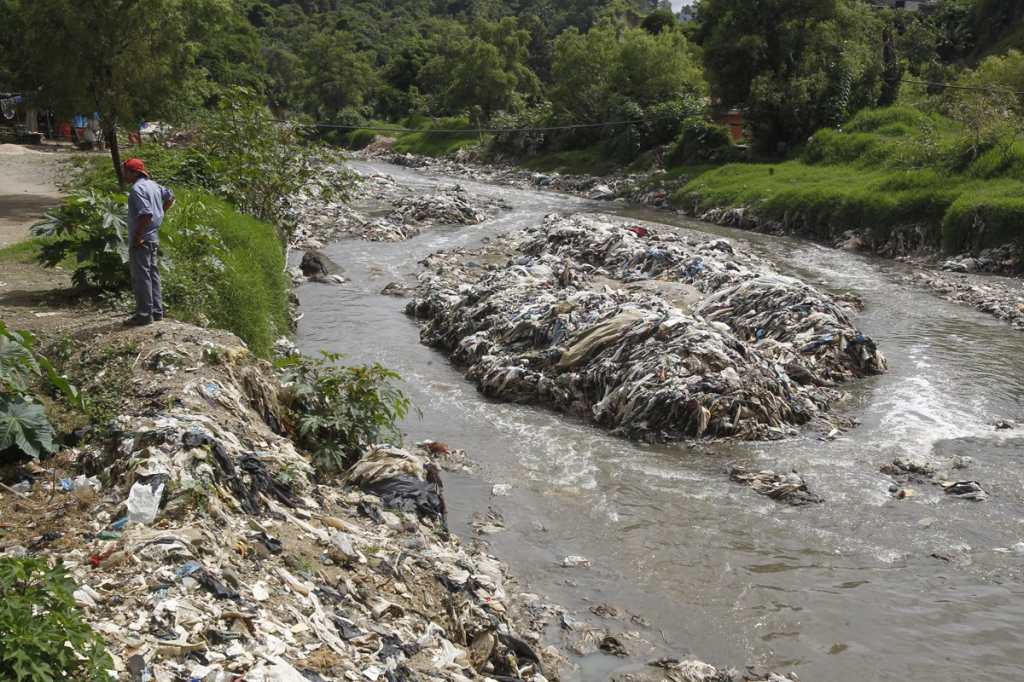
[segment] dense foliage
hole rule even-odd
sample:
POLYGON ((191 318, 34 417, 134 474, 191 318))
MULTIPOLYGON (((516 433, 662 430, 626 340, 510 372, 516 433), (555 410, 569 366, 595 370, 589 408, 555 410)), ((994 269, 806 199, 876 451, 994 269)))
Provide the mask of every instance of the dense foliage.
POLYGON ((286 388, 285 400, 295 432, 296 442, 311 453, 319 471, 330 476, 342 472, 358 459, 368 445, 384 442, 399 444, 403 441, 397 423, 406 416, 410 407, 409 399, 393 384, 400 378, 398 374, 377 364, 366 366, 342 366, 337 364, 342 356, 324 352, 322 359, 297 356, 280 361, 279 365, 286 388))
MULTIPOLYGON (((645 0, 156 0, 152 3, 107 2, 102 12, 77 12, 64 0, 0 0, 0 50, 13 57, 0 66, 0 89, 39 90, 39 99, 63 112, 99 110, 110 124, 178 115, 193 122, 196 107, 231 109, 247 97, 234 88, 243 87, 268 103, 276 118, 350 126, 379 126, 389 122, 438 131, 442 119, 468 126, 554 128, 612 122, 616 125, 496 135, 495 150, 520 155, 598 146, 605 156, 627 162, 648 148, 673 141, 681 133, 683 119, 717 108, 741 107, 757 150, 774 156, 800 146, 818 128, 839 126, 864 107, 902 102, 919 105, 940 93, 942 82, 1005 82, 993 64, 971 71, 988 58, 999 59, 1012 47, 1024 48, 1024 0, 940 0, 927 12, 890 11, 869 0, 697 0, 695 22, 680 22, 665 2, 645 0), (88 44, 88 51, 66 50, 55 56, 34 46, 55 40, 66 45, 88 44), (907 84, 906 79, 929 81, 934 85, 907 84)), ((408 148, 442 153, 468 144, 446 133, 425 133, 408 148)), ((243 122, 237 144, 249 143, 277 128, 265 116, 243 122)), ((374 133, 320 128, 320 134, 334 141, 365 144, 374 133)), ((255 185, 266 173, 254 172, 239 183, 255 185)), ((269 195, 262 187, 250 199, 269 195)))
POLYGON ((879 36, 882 31, 882 19, 862 0, 771 0, 754 4, 741 0, 705 0, 701 6, 701 35, 712 92, 727 106, 746 106, 755 141, 765 152, 785 151, 785 145, 798 144, 818 128, 838 125, 858 109, 875 104, 881 92, 882 54, 879 36))
POLYGON ((17 682, 55 682, 59 680, 76 680, 98 682, 110 679, 108 671, 114 667, 102 640, 83 619, 72 594, 75 588, 61 564, 51 568, 43 558, 0 558, 0 678, 17 682))

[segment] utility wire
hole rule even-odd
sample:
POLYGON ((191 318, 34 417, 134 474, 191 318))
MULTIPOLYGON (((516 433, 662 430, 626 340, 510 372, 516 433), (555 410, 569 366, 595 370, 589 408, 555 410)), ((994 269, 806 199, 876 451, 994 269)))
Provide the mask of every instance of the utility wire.
POLYGON ((451 129, 425 129, 394 126, 381 126, 377 127, 362 125, 318 123, 303 123, 291 121, 277 120, 278 123, 292 123, 299 126, 352 130, 365 130, 373 132, 414 133, 439 133, 462 134, 497 133, 547 132, 554 131, 619 126, 666 120, 677 120, 679 116, 662 116, 657 117, 595 123, 576 124, 536 127, 519 127, 451 129))
MULTIPOLYGON (((277 123, 293 124, 302 127, 310 127, 343 130, 365 130, 371 132, 400 133, 449 134, 461 135, 489 133, 495 134, 512 133, 547 132, 622 126, 669 120, 678 120, 678 116, 661 116, 655 117, 593 123, 571 124, 535 127, 485 127, 454 129, 429 129, 394 126, 371 126, 351 124, 335 124, 319 122, 305 123, 283 120, 276 120, 277 123)), ((1024 91, 1017 91, 1010 89, 975 86, 955 85, 946 83, 901 79, 900 83, 948 89, 1024 96, 1024 91)))

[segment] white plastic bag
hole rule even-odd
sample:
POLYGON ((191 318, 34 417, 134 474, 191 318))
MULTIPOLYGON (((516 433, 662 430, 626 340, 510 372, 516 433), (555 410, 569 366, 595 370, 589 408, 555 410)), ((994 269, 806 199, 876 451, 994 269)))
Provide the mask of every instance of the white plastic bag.
POLYGON ((146 525, 150 524, 155 520, 165 486, 162 482, 154 492, 148 484, 137 482, 131 488, 127 502, 128 524, 141 524, 146 525))

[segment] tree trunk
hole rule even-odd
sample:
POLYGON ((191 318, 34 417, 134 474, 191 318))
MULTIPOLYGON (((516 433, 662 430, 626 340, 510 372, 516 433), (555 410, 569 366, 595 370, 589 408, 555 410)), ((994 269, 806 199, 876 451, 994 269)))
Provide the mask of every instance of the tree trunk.
POLYGON ((116 122, 112 120, 107 123, 105 121, 104 128, 105 137, 109 148, 116 178, 117 178, 119 187, 123 190, 125 185, 123 175, 116 130, 116 122))
POLYGON ((879 106, 889 106, 895 103, 898 97, 902 75, 902 68, 899 62, 893 31, 887 26, 883 31, 882 37, 883 43, 883 73, 882 78, 883 84, 881 94, 878 101, 879 106))

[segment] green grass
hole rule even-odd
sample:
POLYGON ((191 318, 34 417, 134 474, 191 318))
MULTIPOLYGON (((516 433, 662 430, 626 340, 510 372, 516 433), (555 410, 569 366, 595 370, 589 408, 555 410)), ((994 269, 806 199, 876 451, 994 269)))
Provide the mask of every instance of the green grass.
POLYGON ((610 174, 619 169, 621 165, 603 155, 600 146, 593 146, 582 149, 544 153, 525 158, 520 161, 520 165, 528 169, 540 172, 556 172, 566 174, 593 175, 601 176, 610 174))
POLYGON ((1009 147, 992 147, 971 159, 956 124, 906 107, 864 111, 847 124, 844 131, 819 130, 799 159, 777 164, 730 164, 700 174, 678 190, 673 198, 678 205, 711 207, 748 207, 759 218, 781 222, 791 231, 829 241, 854 228, 883 244, 896 228, 911 226, 921 227, 925 245, 952 253, 1024 241, 1024 143, 1019 141, 1009 147))
MULTIPOLYGON (((226 249, 222 257, 224 268, 222 272, 211 272, 207 275, 215 281, 216 291, 202 311, 170 311, 173 316, 201 312, 212 326, 228 330, 239 336, 257 356, 269 356, 275 340, 289 331, 288 294, 290 283, 285 270, 284 253, 273 226, 237 211, 226 201, 197 190, 176 190, 178 201, 181 205, 199 201, 206 209, 204 222, 218 234, 226 249)), ((171 240, 183 211, 172 209, 162 230, 171 240)), ((175 255, 172 251, 169 255, 173 262, 175 255)))
POLYGON ((42 240, 33 238, 5 246, 0 249, 0 263, 23 264, 35 263, 41 251, 43 242, 42 240))

